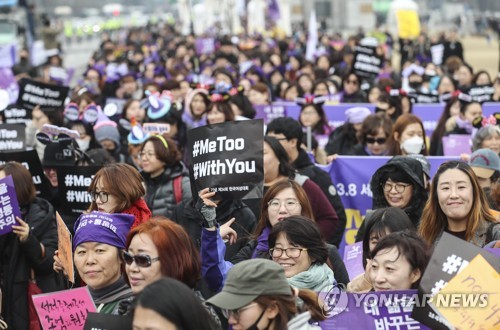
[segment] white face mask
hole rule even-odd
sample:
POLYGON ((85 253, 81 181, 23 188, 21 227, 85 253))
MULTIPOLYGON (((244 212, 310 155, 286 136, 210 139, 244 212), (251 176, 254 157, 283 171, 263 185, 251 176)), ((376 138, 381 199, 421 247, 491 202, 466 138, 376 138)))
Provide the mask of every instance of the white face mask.
POLYGON ((80 139, 76 139, 76 141, 78 145, 80 150, 84 152, 85 152, 89 149, 90 141, 91 140, 80 139))
POLYGON ((405 151, 408 154, 419 154, 424 147, 424 139, 418 136, 415 136, 411 138, 406 140, 400 145, 401 149, 405 151))

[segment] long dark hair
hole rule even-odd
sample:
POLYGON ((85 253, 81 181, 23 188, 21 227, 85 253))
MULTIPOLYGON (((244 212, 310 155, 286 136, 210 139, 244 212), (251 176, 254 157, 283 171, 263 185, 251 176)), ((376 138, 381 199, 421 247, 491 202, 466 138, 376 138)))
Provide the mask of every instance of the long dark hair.
POLYGON ((290 164, 288 155, 286 151, 281 144, 276 138, 269 136, 264 136, 264 142, 268 144, 268 145, 273 151, 275 155, 279 162, 279 166, 278 171, 280 175, 285 176, 291 179, 295 178, 295 172, 294 168, 290 164))

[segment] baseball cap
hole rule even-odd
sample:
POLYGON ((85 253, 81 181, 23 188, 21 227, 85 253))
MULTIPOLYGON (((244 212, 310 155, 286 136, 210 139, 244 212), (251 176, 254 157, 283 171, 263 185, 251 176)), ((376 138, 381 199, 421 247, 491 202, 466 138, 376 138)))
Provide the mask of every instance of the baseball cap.
POLYGON ((495 172, 500 170, 500 159, 498 155, 493 151, 484 147, 483 149, 479 149, 472 153, 469 163, 471 167, 475 173, 478 177, 487 179, 491 177, 495 172))
POLYGON ((244 261, 239 263, 229 270, 224 286, 221 292, 210 298, 207 302, 223 309, 238 309, 247 305, 257 298, 262 295, 292 295, 291 288, 287 281, 283 268, 277 263, 273 261, 265 259, 254 259, 244 261))

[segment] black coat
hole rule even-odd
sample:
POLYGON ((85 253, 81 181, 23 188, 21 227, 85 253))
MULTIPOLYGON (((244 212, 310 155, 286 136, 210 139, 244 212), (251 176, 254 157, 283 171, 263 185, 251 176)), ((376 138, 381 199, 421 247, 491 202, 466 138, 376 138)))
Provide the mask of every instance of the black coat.
MULTIPOLYGON (((333 207, 339 219, 339 226, 332 237, 328 242, 338 247, 343 237, 346 224, 346 217, 345 210, 339 195, 337 193, 334 185, 328 173, 313 164, 305 150, 300 150, 299 155, 292 165, 299 173, 308 177, 319 186, 333 207)), ((309 202, 314 203, 314 200, 309 202)))
POLYGON ((2 315, 10 329, 20 330, 29 329, 29 321, 27 292, 31 269, 35 272, 37 283, 42 292, 51 292, 63 289, 63 281, 53 269, 53 257, 58 245, 58 239, 54 208, 45 199, 36 198, 28 207, 22 211, 22 218, 30 225, 30 234, 26 242, 21 243, 15 234, 11 233, 0 237, 2 294, 2 315), (42 258, 41 242, 45 248, 45 254, 42 258))
MULTIPOLYGON (((237 243, 230 245, 226 243, 226 250, 225 259, 229 260, 234 257, 239 250, 247 243, 253 231, 256 224, 256 218, 252 211, 241 200, 235 200, 231 201, 222 201, 216 209, 216 220, 219 225, 223 224, 234 217, 235 221, 231 226, 237 233, 237 243)), ((183 202, 176 207, 172 216, 172 220, 183 226, 195 243, 199 249, 201 246, 201 235, 203 216, 193 205, 193 201, 188 203, 183 202)))

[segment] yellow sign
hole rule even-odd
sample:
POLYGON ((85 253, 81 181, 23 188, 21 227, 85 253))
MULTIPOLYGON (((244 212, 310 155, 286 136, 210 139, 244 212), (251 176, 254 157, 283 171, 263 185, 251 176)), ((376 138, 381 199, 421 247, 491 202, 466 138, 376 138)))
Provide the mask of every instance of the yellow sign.
POLYGON ((431 304, 437 310, 457 329, 499 329, 499 324, 498 311, 500 308, 500 294, 499 290, 500 274, 480 255, 478 255, 436 295, 432 297, 431 304))
POLYGON ((58 255, 63 267, 66 271, 68 275, 68 280, 73 283, 75 282, 74 275, 73 259, 72 248, 72 241, 70 232, 57 211, 56 213, 57 226, 58 234, 58 255))
POLYGON ((415 10, 407 10, 401 9, 396 11, 396 16, 398 28, 398 34, 399 38, 408 39, 413 39, 418 37, 420 33, 420 24, 418 14, 415 10))

